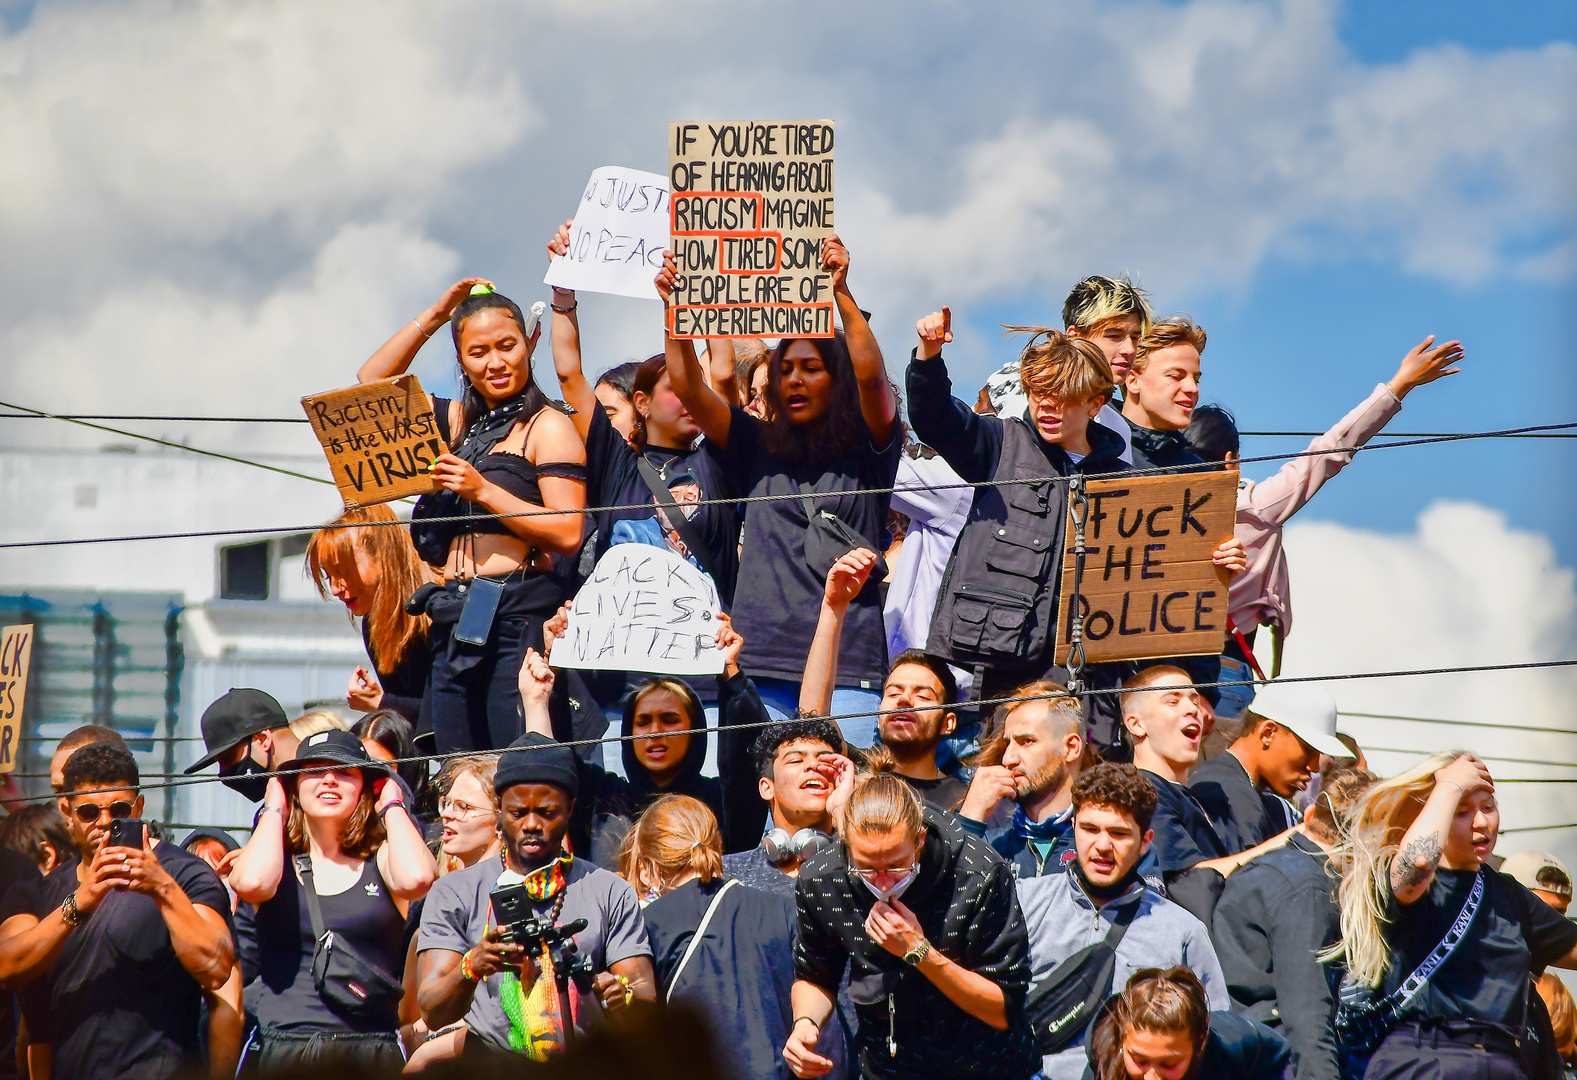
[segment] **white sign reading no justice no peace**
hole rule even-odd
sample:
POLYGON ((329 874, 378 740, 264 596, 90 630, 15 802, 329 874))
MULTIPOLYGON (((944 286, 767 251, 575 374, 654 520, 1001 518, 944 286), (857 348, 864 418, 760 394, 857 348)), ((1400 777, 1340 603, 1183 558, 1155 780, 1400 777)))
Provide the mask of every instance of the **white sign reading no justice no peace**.
POLYGON ((662 267, 662 253, 670 244, 669 190, 665 176, 610 165, 593 171, 574 214, 567 256, 554 256, 544 282, 563 289, 598 292, 648 299, 659 299, 653 280, 662 267))
POLYGON ((555 667, 642 672, 675 675, 716 675, 723 671, 723 659, 716 642, 720 604, 714 584, 704 573, 669 549, 634 543, 613 545, 598 561, 592 574, 575 597, 566 631, 553 645, 551 661, 555 667))

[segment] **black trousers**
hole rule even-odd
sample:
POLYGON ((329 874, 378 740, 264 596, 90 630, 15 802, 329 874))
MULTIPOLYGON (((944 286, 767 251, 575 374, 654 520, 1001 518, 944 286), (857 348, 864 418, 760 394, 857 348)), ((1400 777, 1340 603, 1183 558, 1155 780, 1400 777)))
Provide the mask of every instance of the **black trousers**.
POLYGON ((1510 1037, 1495 1031, 1481 1032, 1458 1031, 1409 1023, 1394 1028, 1373 1053, 1363 1080, 1526 1080, 1510 1037))
POLYGON ((405 1061, 397 1033, 298 1033, 259 1028, 248 1049, 249 1066, 255 1061, 256 1075, 264 1078, 293 1072, 304 1067, 338 1063, 359 1065, 369 1073, 396 1075, 403 1069, 405 1061))

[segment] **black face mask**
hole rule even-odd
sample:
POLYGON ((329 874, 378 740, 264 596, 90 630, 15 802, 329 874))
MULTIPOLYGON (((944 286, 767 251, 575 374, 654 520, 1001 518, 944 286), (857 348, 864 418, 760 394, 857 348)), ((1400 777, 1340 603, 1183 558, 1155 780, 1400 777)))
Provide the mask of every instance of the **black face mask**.
POLYGON ((273 751, 269 750, 269 760, 267 764, 256 762, 249 743, 247 753, 235 765, 227 767, 222 766, 220 772, 221 782, 250 801, 256 803, 262 802, 266 795, 268 782, 273 766, 273 751))

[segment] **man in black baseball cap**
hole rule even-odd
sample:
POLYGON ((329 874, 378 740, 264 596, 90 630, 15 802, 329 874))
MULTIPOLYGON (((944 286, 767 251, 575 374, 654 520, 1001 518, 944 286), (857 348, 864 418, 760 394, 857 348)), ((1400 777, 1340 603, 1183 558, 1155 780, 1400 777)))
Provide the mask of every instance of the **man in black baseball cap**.
POLYGON ((207 754, 185 770, 187 774, 199 772, 217 761, 223 783, 252 802, 261 802, 266 792, 268 774, 296 756, 302 735, 293 731, 284 711, 277 701, 264 691, 250 688, 233 688, 206 709, 200 721, 207 754))

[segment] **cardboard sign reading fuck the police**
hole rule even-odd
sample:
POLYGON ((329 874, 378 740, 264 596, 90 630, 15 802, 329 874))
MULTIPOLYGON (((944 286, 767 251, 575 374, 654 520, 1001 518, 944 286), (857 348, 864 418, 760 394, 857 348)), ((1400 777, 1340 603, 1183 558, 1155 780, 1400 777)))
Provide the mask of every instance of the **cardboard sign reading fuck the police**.
MULTIPOLYGON (((1086 551, 1079 589, 1086 661, 1099 662, 1221 653, 1227 631, 1227 573, 1212 564, 1212 552, 1233 534, 1238 473, 1234 470, 1094 481, 1087 485, 1086 551)), ((1066 662, 1071 621, 1069 611, 1075 565, 1073 509, 1071 505, 1063 563, 1056 663, 1066 662)))
POLYGON ((668 308, 669 330, 675 338, 740 337, 833 337, 832 275, 820 267, 824 243, 834 230, 832 121, 783 122, 674 122, 669 126, 671 243, 679 277, 668 308))
POLYGON ((302 398, 302 404, 323 449, 347 510, 431 492, 436 488, 427 468, 445 451, 431 405, 416 376, 408 374, 302 398))

